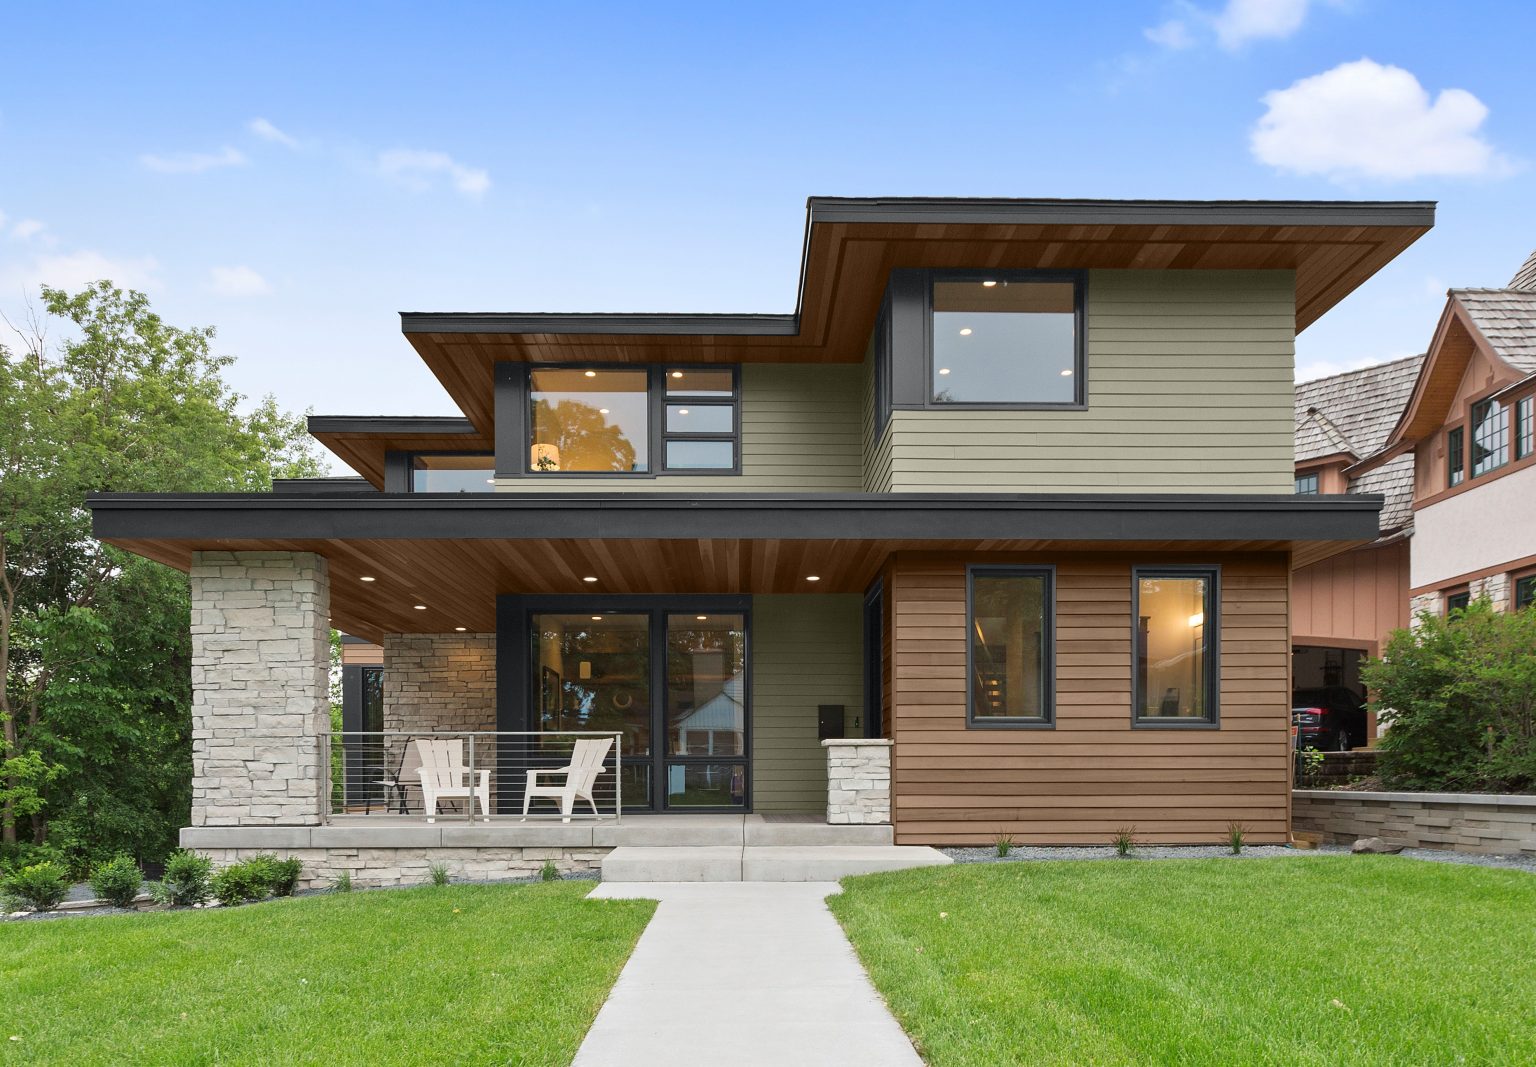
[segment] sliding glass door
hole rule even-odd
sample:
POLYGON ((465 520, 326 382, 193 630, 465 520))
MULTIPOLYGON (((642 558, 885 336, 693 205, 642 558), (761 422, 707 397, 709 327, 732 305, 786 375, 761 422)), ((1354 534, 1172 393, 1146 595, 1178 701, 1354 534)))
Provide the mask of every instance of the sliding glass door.
POLYGON ((624 597, 622 604, 561 601, 558 611, 529 610, 531 707, 529 717, 535 729, 550 731, 588 730, 621 732, 622 792, 626 808, 649 810, 742 810, 748 806, 750 725, 746 610, 735 601, 726 612, 705 601, 644 602, 624 597))

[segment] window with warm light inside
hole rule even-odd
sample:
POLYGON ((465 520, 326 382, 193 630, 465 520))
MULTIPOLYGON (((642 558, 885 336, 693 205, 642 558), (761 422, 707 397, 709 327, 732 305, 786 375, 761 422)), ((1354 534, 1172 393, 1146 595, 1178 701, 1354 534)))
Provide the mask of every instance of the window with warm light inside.
POLYGON ((478 493, 495 491, 494 458, 491 453, 419 453, 411 456, 411 491, 418 493, 478 493))
POLYGON ((1053 720, 1053 573, 1049 567, 1017 568, 975 567, 969 571, 969 720, 973 726, 1049 726, 1053 720))
POLYGON ((1141 726, 1212 725, 1217 721, 1216 635, 1219 627, 1217 586, 1218 574, 1215 568, 1136 569, 1133 580, 1135 632, 1133 692, 1134 721, 1141 726))
POLYGON ((1076 406, 1082 403, 1082 281, 1074 276, 1020 276, 1001 273, 991 276, 976 274, 936 276, 931 287, 931 405, 965 404, 993 407, 1022 406, 1076 406))

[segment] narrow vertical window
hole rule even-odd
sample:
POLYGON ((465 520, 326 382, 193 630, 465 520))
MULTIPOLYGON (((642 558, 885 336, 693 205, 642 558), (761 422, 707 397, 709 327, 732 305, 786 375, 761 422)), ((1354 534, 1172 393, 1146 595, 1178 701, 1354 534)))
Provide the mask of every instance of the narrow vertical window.
POLYGON ((1218 571, 1214 568, 1138 568, 1133 575, 1134 660, 1133 701, 1135 723, 1163 726, 1215 724, 1218 713, 1217 679, 1218 571))
POLYGON ((1516 459, 1522 459, 1536 453, 1536 396, 1528 396, 1519 400, 1514 407, 1514 454, 1516 459))
POLYGON ((1471 411, 1472 439, 1472 477, 1478 477, 1502 466, 1508 461, 1509 445, 1509 430, 1507 413, 1501 405, 1490 399, 1473 404, 1471 411))
POLYGON ((1051 568, 977 568, 970 569, 968 633, 969 684, 969 721, 976 726, 1048 726, 1053 722, 1054 654, 1053 572, 1051 568))
POLYGON ((1463 442, 1464 432, 1462 426, 1447 431, 1446 446, 1448 485, 1454 487, 1461 484, 1465 476, 1465 469, 1463 449, 1463 442))

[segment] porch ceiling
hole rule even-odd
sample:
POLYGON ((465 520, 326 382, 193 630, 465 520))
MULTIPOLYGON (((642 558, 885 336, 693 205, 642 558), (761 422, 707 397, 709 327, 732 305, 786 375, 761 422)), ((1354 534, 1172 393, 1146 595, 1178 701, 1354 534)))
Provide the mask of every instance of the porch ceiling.
POLYGON ((496 593, 615 595, 635 594, 860 593, 866 589, 889 554, 900 552, 1027 553, 1096 551, 1170 553, 1290 552, 1298 566, 1368 542, 1376 536, 1380 497, 1212 496, 967 496, 952 494, 825 497, 734 496, 722 498, 580 494, 544 497, 386 494, 334 499, 260 496, 121 495, 91 498, 96 536, 124 549, 186 571, 195 550, 318 552, 331 563, 333 625, 371 640, 387 632, 494 631, 496 593))

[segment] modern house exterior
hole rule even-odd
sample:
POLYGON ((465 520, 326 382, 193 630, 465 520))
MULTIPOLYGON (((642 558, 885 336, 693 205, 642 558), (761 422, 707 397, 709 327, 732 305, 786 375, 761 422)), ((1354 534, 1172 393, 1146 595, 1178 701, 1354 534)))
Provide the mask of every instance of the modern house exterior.
POLYGON ((1296 393, 1296 493, 1366 493, 1384 496, 1380 537, 1371 544, 1298 569, 1293 577, 1296 690, 1340 684, 1359 690, 1358 665, 1363 656, 1379 654, 1388 634, 1423 612, 1442 614, 1484 596, 1500 611, 1536 604, 1536 254, 1532 255, 1503 289, 1451 289, 1427 353, 1298 385, 1296 393))
POLYGON ((310 432, 358 473, 246 495, 100 495, 90 500, 98 537, 190 573, 193 594, 195 801, 184 843, 226 855, 261 846, 302 856, 315 872, 378 862, 381 878, 448 852, 489 872, 548 857, 579 866, 675 817, 748 813, 763 826, 830 820, 902 845, 1103 842, 1125 825, 1149 842, 1210 842, 1241 821, 1253 841, 1280 842, 1289 830, 1292 571, 1378 542, 1381 495, 1294 492, 1294 338, 1432 226, 1433 204, 812 198, 795 312, 787 315, 404 313, 403 334, 463 413, 455 417, 313 417, 310 432), (623 824, 520 823, 525 771, 548 738, 609 735, 618 743, 602 779, 623 824), (423 732, 463 735, 472 762, 495 775, 489 823, 468 812, 429 823, 411 799, 376 790, 400 757, 390 738, 423 732), (330 626, 383 647, 378 728, 332 738, 325 699, 330 626))

